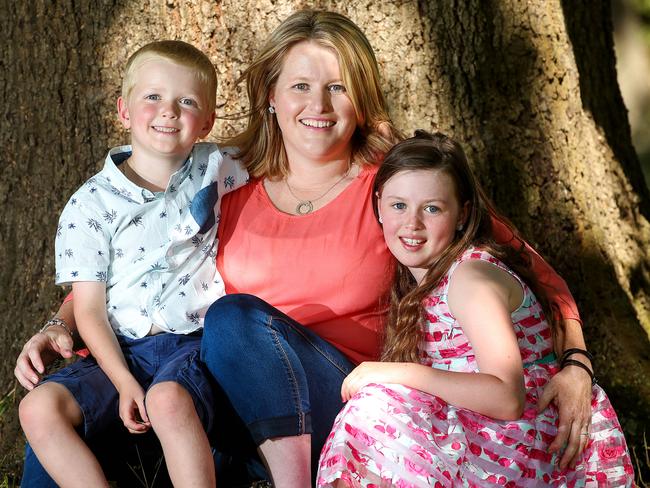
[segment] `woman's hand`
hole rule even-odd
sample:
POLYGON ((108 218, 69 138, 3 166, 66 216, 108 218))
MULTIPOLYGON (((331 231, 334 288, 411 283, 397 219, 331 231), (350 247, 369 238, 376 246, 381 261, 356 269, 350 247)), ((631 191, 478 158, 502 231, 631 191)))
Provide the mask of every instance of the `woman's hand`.
POLYGON ((363 387, 370 383, 400 383, 399 379, 398 368, 404 363, 378 362, 363 362, 356 367, 344 380, 341 389, 341 395, 342 401, 346 402, 363 387))
POLYGON ((560 461, 560 469, 568 465, 573 468, 584 450, 589 439, 589 435, 583 435, 589 433, 591 420, 591 408, 592 388, 591 381, 587 373, 580 368, 571 366, 567 366, 551 378, 538 402, 538 412, 544 411, 552 400, 559 410, 559 424, 557 436, 549 447, 549 452, 558 452, 566 443, 566 448, 560 461))
POLYGON ((146 412, 144 391, 135 378, 132 377, 118 388, 119 396, 119 415, 128 431, 133 434, 139 434, 147 432, 151 426, 146 412))
POLYGON ((40 332, 31 337, 25 344, 17 359, 14 373, 20 384, 28 390, 32 390, 40 381, 40 377, 44 372, 46 367, 59 357, 70 358, 73 354, 73 339, 63 327, 56 325, 52 325, 43 332, 40 332))

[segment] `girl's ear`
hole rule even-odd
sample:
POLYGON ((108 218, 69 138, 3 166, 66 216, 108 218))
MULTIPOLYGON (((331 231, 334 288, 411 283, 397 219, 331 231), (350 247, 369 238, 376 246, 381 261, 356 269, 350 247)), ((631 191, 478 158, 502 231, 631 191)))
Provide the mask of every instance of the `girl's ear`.
POLYGON ((131 124, 130 123, 129 110, 128 112, 127 104, 124 98, 120 96, 117 100, 117 107, 118 117, 122 124, 125 129, 130 129, 131 124))
POLYGON ((469 215, 471 208, 471 203, 468 199, 463 205, 460 218, 458 224, 461 228, 465 226, 469 217, 469 215))
POLYGON ((380 206, 379 205, 379 201, 380 197, 379 192, 375 192, 375 196, 377 200, 377 210, 378 222, 381 224, 383 224, 383 220, 381 214, 380 206))

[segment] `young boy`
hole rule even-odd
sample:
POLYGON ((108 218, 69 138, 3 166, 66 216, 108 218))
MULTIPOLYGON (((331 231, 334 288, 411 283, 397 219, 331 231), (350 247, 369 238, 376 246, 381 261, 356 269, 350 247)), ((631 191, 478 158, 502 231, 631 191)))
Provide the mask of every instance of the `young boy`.
POLYGON ((46 379, 20 403, 20 420, 31 446, 48 473, 60 486, 108 486, 100 465, 83 440, 120 418, 130 433, 142 433, 152 427, 161 441, 171 480, 175 486, 216 486, 213 459, 205 432, 213 422, 212 394, 206 374, 197 360, 203 320, 207 307, 225 292, 215 266, 218 207, 221 196, 247 182, 247 172, 211 144, 195 144, 197 139, 208 135, 215 119, 216 73, 209 59, 195 47, 179 41, 159 41, 144 46, 129 58, 117 107, 119 119, 131 135, 131 145, 111 149, 102 171, 90 179, 73 195, 61 214, 56 239, 56 283, 72 283, 77 327, 92 356, 77 362, 46 379))

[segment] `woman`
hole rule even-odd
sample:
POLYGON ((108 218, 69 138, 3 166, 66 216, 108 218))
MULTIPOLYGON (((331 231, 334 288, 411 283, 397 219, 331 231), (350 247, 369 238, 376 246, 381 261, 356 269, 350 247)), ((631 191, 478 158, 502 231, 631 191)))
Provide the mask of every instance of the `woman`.
MULTIPOLYGON (((239 156, 254 178, 251 184, 223 200, 218 265, 229 294, 252 293, 280 310, 255 297, 238 295, 223 298, 210 308, 205 324, 203 358, 258 446, 276 486, 308 487, 321 446, 341 405, 339 392, 341 383, 357 362, 377 357, 393 260, 384 243, 371 206, 371 186, 377 163, 398 137, 389 121, 373 50, 360 29, 346 17, 330 12, 299 11, 285 20, 273 33, 242 78, 247 82, 250 110, 247 129, 226 143, 239 149, 239 156)), ((554 448, 570 441, 562 462, 567 463, 584 448, 580 433, 588 430, 590 387, 589 377, 569 367, 553 379, 542 402, 558 401, 562 422, 554 448)), ((70 337, 62 327, 55 325, 29 339, 18 359, 15 374, 23 386, 33 388, 43 370, 41 357, 71 350, 70 337)), ((563 347, 584 348, 578 315, 567 287, 538 256, 533 254, 540 279, 549 283, 567 326, 563 347)), ((74 328, 71 307, 64 303, 57 316, 74 328)), ((505 241, 513 240, 501 226, 500 236, 505 241)))

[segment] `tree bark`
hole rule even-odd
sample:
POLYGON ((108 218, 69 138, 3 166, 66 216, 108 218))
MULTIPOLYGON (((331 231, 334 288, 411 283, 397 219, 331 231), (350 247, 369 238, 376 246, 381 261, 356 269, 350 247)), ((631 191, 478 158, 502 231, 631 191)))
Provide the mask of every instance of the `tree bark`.
MULTIPOLYGON (((566 279, 581 309, 587 342, 596 355, 596 373, 616 406, 630 443, 640 450, 650 415, 649 355, 650 311, 650 200, 631 141, 627 117, 616 79, 609 3, 535 0, 468 1, 289 1, 71 0, 19 2, 0 0, 0 90, 3 96, 0 138, 3 150, 0 178, 0 251, 0 358, 0 397, 9 408, 0 417, 0 452, 12 454, 0 460, 0 472, 16 473, 22 458, 13 447, 20 436, 15 409, 23 391, 13 380, 13 364, 22 344, 56 308, 64 293, 53 285, 53 241, 58 215, 70 194, 88 177, 100 169, 107 148, 129 140, 118 125, 114 110, 126 57, 148 41, 172 37, 190 42, 209 54, 218 70, 218 114, 230 116, 246 109, 243 87, 233 84, 269 32, 292 11, 306 5, 335 10, 351 17, 365 31, 376 51, 394 122, 408 134, 416 128, 438 128, 461 140, 482 182, 497 204, 566 279)), ((242 120, 219 120, 212 134, 227 135, 242 127, 242 120)))

